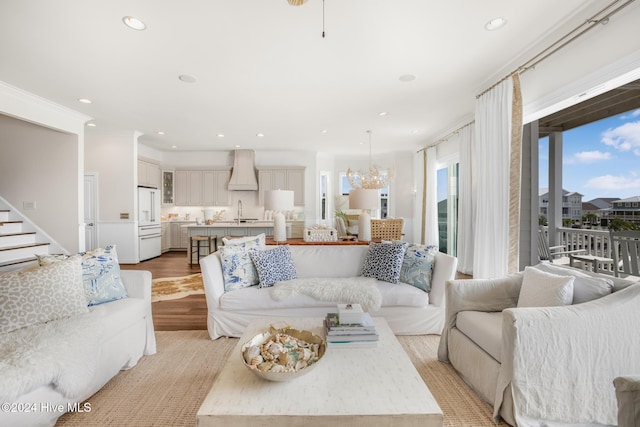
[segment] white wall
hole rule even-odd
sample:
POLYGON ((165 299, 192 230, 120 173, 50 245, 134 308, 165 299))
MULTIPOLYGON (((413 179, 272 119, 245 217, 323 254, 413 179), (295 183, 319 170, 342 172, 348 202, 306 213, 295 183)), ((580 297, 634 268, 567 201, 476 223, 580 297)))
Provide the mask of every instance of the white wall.
POLYGON ((137 204, 137 160, 138 148, 137 139, 140 133, 133 131, 105 134, 96 129, 87 132, 85 144, 85 171, 90 172, 96 172, 98 179, 98 214, 97 223, 98 245, 102 247, 111 244, 116 244, 119 260, 123 263, 138 263, 137 204), (121 219, 120 214, 128 214, 128 219, 121 219))
POLYGON ((60 132, 0 114, 0 194, 39 227, 45 231, 68 252, 73 253, 79 251, 78 200, 80 195, 78 189, 78 136, 60 132), (35 202, 35 209, 31 210, 22 209, 25 202, 35 202))

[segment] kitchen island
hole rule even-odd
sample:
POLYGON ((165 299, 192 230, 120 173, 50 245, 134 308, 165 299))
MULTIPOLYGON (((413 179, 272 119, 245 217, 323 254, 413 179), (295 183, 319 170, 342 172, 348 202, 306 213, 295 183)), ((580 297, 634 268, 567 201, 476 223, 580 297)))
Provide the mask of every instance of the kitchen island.
MULTIPOLYGON (((216 236, 218 245, 222 245, 222 238, 227 236, 232 237, 253 236, 263 233, 267 236, 273 236, 273 221, 261 220, 248 221, 244 222, 242 221, 220 221, 208 225, 204 224, 198 225, 193 223, 182 225, 182 228, 186 229, 189 239, 193 236, 216 236)), ((287 228, 291 230, 289 234, 293 237, 301 237, 304 229, 304 221, 287 221, 287 228)), ((195 254, 192 255, 191 248, 187 247, 187 261, 192 260, 196 264, 195 254)), ((201 247, 199 255, 208 254, 208 248, 201 247)))

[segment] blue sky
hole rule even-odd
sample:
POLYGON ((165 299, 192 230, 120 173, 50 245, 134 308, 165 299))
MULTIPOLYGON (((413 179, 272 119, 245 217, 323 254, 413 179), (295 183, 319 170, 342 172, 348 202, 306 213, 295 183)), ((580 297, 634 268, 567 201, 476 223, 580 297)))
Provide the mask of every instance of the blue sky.
MULTIPOLYGON (((640 108, 633 111, 615 116, 574 129, 563 133, 563 189, 570 191, 576 191, 584 195, 583 202, 602 197, 615 197, 624 198, 640 195, 640 108)), ((539 141, 539 151, 540 161, 539 180, 540 188, 548 188, 548 138, 544 138, 539 141)))

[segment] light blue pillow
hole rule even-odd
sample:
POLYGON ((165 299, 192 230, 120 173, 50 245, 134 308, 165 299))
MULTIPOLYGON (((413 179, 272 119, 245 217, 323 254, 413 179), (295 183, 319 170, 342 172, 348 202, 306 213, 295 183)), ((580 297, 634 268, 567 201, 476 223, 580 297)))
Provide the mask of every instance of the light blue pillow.
POLYGON ((362 276, 374 278, 392 283, 398 283, 400 280, 400 272, 402 265, 405 252, 408 244, 405 242, 387 242, 385 243, 370 243, 362 269, 362 276))
POLYGON ((259 280, 258 274, 249 253, 256 252, 262 248, 258 241, 252 240, 239 244, 220 246, 220 253, 222 265, 225 292, 240 289, 258 284, 259 280))
POLYGON ((431 288, 431 283, 436 253, 438 252, 438 246, 434 245, 409 244, 405 253, 400 274, 400 281, 408 284, 429 293, 431 288))
MULTIPOLYGON (((128 297, 125 287, 121 280, 119 264, 115 245, 110 245, 103 248, 98 248, 88 252, 79 253, 82 257, 82 275, 86 298, 88 306, 92 306, 128 297)), ((50 265, 67 259, 70 256, 64 255, 46 255, 37 255, 40 266, 50 265)))
POLYGON ((297 274, 290 251, 289 245, 282 245, 274 248, 250 253, 250 256, 257 270, 259 278, 259 288, 269 287, 277 282, 295 279, 297 274))
POLYGON ((120 270, 115 245, 107 246, 103 249, 99 248, 84 254, 82 259, 83 279, 85 290, 85 295, 89 306, 92 306, 128 297, 125 287, 120 278, 120 270))

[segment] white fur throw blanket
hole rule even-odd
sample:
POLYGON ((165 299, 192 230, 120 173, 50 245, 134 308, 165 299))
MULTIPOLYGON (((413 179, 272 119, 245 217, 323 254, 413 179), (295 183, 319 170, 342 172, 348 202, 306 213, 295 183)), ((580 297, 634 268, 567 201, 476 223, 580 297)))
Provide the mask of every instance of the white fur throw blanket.
POLYGON ((67 398, 73 398, 83 393, 90 382, 96 369, 100 351, 99 343, 102 338, 103 330, 99 312, 88 313, 23 328, 0 335, 0 400, 8 401, 43 386, 51 384, 67 398))
POLYGON ((276 283, 271 289, 271 295, 274 300, 280 301, 297 294, 303 294, 318 300, 340 303, 359 303, 365 311, 380 309, 382 299, 380 291, 376 286, 376 279, 363 277, 354 277, 352 278, 311 278, 295 279, 276 283))

